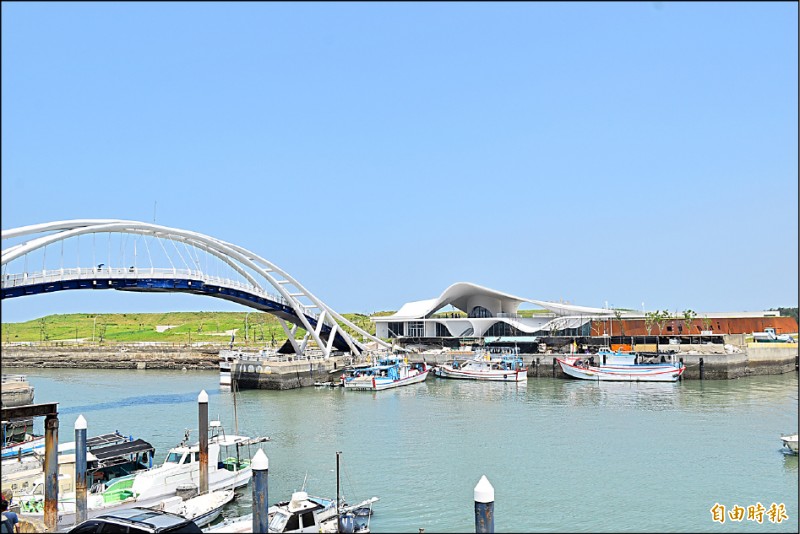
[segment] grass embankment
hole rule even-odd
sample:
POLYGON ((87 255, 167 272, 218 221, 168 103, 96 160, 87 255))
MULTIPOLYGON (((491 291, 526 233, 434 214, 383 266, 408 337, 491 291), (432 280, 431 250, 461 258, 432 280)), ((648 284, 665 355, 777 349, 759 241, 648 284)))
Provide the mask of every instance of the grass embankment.
MULTIPOLYGON (((229 344, 233 333, 236 345, 280 345, 288 338, 277 318, 267 312, 171 312, 167 313, 65 314, 51 315, 21 323, 2 323, 0 338, 4 343, 23 342, 134 343, 139 342, 186 343, 208 343, 229 344)), ((375 326, 368 315, 350 313, 341 315, 370 334, 375 335, 375 326)), ((439 312, 433 317, 466 317, 465 312, 439 312)), ((520 316, 529 317, 537 313, 547 313, 547 310, 519 310, 520 316)), ((373 317, 391 315, 393 311, 374 312, 373 317)), ((298 328, 294 338, 302 339, 306 331, 298 328)))
MULTIPOLYGON (((190 343, 229 343, 233 333, 237 345, 244 344, 281 344, 288 338, 277 318, 267 313, 259 312, 171 312, 167 313, 74 314, 51 315, 23 323, 2 323, 0 338, 4 342, 51 342, 58 341, 135 343, 140 342, 190 343)), ((345 318, 374 335, 376 327, 365 314, 342 314, 345 318)), ((298 328, 295 337, 301 340, 306 331, 298 328)), ((381 312, 374 315, 385 315, 393 312, 381 312)))

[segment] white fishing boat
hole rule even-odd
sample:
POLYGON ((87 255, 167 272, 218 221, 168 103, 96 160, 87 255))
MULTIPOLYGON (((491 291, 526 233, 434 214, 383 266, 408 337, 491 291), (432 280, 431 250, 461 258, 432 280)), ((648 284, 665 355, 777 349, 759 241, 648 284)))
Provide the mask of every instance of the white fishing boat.
MULTIPOLYGON (((290 500, 276 503, 268 508, 268 533, 315 533, 319 532, 356 534, 369 534, 372 505, 380 499, 373 497, 353 505, 348 505, 339 494, 339 454, 337 451, 337 499, 310 496, 304 489, 293 493, 290 500), (337 500, 339 505, 337 510, 337 500)), ((204 530, 209 533, 253 533, 253 514, 248 514, 237 518, 231 518, 204 530)))
POLYGON ((798 454, 798 434, 793 434, 795 435, 790 435, 780 436, 784 446, 788 448, 793 454, 798 454))
POLYGON ((376 365, 354 371, 352 375, 343 377, 343 384, 346 389, 376 391, 398 387, 422 382, 426 380, 430 369, 426 363, 409 363, 406 357, 395 355, 390 355, 379 359, 376 365))
POLYGON ((221 514, 223 507, 234 499, 235 493, 233 489, 211 491, 185 500, 181 499, 177 506, 174 510, 167 509, 164 511, 172 511, 185 518, 193 521, 198 527, 202 527, 214 521, 221 514))
POLYGON ((527 370, 517 350, 505 348, 490 350, 485 349, 477 351, 473 357, 460 362, 456 359, 449 363, 439 365, 434 368, 434 374, 439 377, 444 378, 509 382, 522 382, 527 381, 527 370))
MULTIPOLYGON (((104 480, 126 475, 139 470, 147 469, 153 466, 154 447, 146 441, 123 435, 117 432, 88 437, 86 457, 86 481, 87 487, 104 480)), ((44 464, 44 445, 25 457, 2 459, 2 491, 13 491, 24 512, 41 512, 43 508, 44 464)), ((74 480, 76 459, 75 450, 75 442, 65 442, 58 445, 57 469, 59 474, 59 492, 62 496, 75 491, 74 480)))
POLYGON ((677 381, 685 370, 685 366, 681 363, 673 363, 669 362, 653 364, 638 364, 638 353, 617 351, 618 352, 600 351, 597 356, 606 362, 595 364, 590 360, 585 359, 584 355, 559 358, 557 360, 563 372, 568 376, 582 380, 609 381, 673 382, 677 381))
MULTIPOLYGON (((162 465, 123 476, 93 485, 87 497, 87 517, 92 518, 104 513, 134 507, 164 507, 163 500, 175 497, 179 487, 193 486, 200 487, 200 461, 199 442, 188 444, 189 431, 186 431, 184 439, 178 446, 170 449, 162 465)), ((247 484, 252 476, 250 446, 267 441, 267 437, 251 438, 235 435, 226 435, 219 421, 211 421, 209 425, 208 452, 208 492, 237 488, 247 484)), ((75 492, 60 496, 57 508, 59 512, 58 523, 59 529, 75 524, 75 492)), ((41 514, 28 514, 35 518, 41 514)))
POLYGON ((220 350, 219 355, 220 385, 221 386, 231 386, 231 368, 232 364, 238 357, 238 351, 228 350, 220 350))

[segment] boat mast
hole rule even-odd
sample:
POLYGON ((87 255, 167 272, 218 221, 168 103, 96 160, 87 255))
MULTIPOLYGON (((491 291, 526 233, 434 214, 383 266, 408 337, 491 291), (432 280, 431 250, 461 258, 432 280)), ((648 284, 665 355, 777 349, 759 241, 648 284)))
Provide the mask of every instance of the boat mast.
POLYGON ((339 467, 340 457, 341 451, 337 451, 336 454, 336 532, 339 533, 340 531, 340 478, 339 467))
POLYGON ((231 382, 231 386, 233 398, 234 419, 235 425, 235 434, 239 436, 238 419, 237 407, 236 398, 236 382, 232 380, 231 382))

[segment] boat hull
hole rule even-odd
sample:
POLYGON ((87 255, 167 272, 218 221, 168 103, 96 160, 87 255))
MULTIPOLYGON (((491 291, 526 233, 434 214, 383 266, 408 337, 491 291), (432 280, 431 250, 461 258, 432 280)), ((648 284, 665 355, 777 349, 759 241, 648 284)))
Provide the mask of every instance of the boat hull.
POLYGON ((369 391, 379 391, 417 383, 424 382, 428 377, 429 369, 416 375, 395 380, 383 377, 371 377, 369 376, 357 377, 345 382, 344 387, 347 389, 369 391))
POLYGON ((527 369, 511 370, 499 370, 473 371, 456 369, 448 365, 440 365, 434 372, 436 376, 443 378, 505 382, 520 382, 527 381, 527 369))
MULTIPOLYGON (((147 497, 131 497, 122 501, 95 506, 87 502, 87 518, 91 519, 100 515, 114 512, 135 507, 155 508, 164 507, 164 503, 174 498, 176 489, 156 495, 147 497)), ((76 502, 74 493, 60 499, 57 506, 58 512, 57 524, 60 529, 74 526, 76 519, 76 502)), ((236 488, 247 484, 252 475, 251 471, 248 477, 236 476, 226 479, 224 483, 209 483, 209 490, 213 492, 221 491, 230 488, 236 488)), ((44 521, 44 512, 24 512, 24 516, 44 521)), ((224 502, 216 512, 215 516, 208 519, 206 523, 213 521, 220 513, 224 502)))
POLYGON ((671 364, 655 365, 633 365, 627 366, 623 365, 603 366, 579 366, 572 362, 561 359, 557 359, 562 371, 567 375, 574 378, 583 380, 606 381, 647 382, 674 382, 678 380, 686 368, 682 366, 678 367, 671 364))
POLYGON ((781 440, 782 440, 785 447, 786 447, 795 454, 798 454, 798 436, 796 433, 795 435, 785 436, 781 436, 781 440))

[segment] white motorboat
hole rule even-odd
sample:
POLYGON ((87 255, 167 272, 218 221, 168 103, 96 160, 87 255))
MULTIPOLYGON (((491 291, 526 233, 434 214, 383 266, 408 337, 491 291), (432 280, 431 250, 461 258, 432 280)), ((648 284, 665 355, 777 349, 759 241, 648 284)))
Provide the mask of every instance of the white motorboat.
POLYGON ((793 454, 798 454, 798 433, 793 435, 789 435, 781 436, 781 439, 785 447, 787 447, 793 454))
MULTIPOLYGON (((187 431, 183 441, 176 447, 170 449, 162 465, 109 480, 104 483, 95 484, 87 497, 87 518, 92 518, 104 513, 134 507, 165 507, 163 500, 175 497, 179 487, 200 486, 200 461, 199 442, 188 445, 189 431, 187 431)), ((226 435, 219 421, 211 421, 209 425, 208 454, 208 492, 233 489, 247 484, 252 477, 250 445, 267 441, 267 437, 251 438, 234 435, 226 435)), ((75 493, 61 495, 58 504, 59 515, 58 522, 59 529, 75 524, 75 493)), ((30 515, 35 517, 44 515, 35 513, 30 515)))
POLYGON ((197 526, 202 527, 212 522, 221 514, 223 507, 234 499, 235 493, 232 489, 210 491, 210 492, 192 497, 184 500, 181 496, 176 496, 161 502, 160 504, 149 508, 175 513, 193 521, 197 526))
MULTIPOLYGON (((370 520, 372 513, 372 504, 378 501, 379 497, 373 497, 353 505, 346 504, 339 494, 339 457, 341 453, 337 452, 337 498, 333 499, 311 496, 304 490, 294 492, 289 501, 279 502, 268 508, 268 533, 309 533, 326 532, 331 533, 370 534, 370 520), (339 504, 337 509, 337 499, 339 504)), ((253 533, 253 514, 248 514, 237 518, 231 518, 204 530, 209 533, 253 533)))
POLYGON ((517 350, 507 349, 501 349, 495 352, 485 349, 475 353, 473 357, 462 362, 454 359, 451 363, 438 365, 434 370, 435 375, 442 378, 446 378, 509 382, 522 382, 527 381, 527 370, 517 350))

